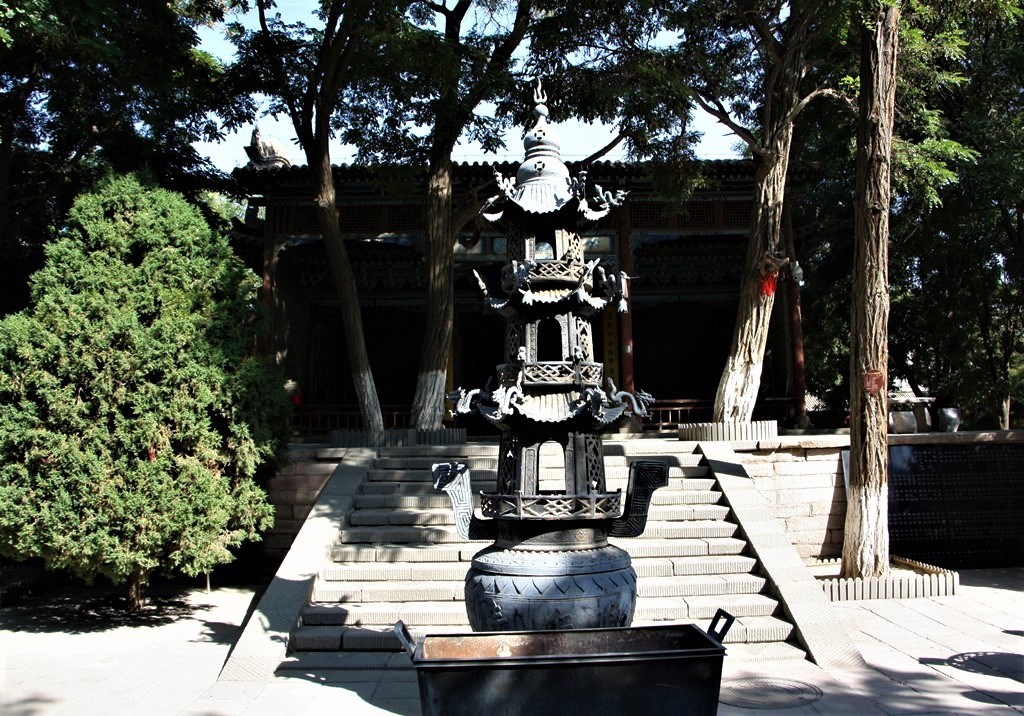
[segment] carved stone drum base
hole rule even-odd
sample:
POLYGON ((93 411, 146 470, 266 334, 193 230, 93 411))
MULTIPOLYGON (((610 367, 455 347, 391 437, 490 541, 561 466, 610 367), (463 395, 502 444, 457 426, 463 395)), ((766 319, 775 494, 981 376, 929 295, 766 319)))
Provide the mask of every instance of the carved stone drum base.
POLYGON ((631 625, 636 601, 636 578, 628 552, 606 543, 604 529, 576 529, 552 531, 520 541, 500 539, 474 556, 465 584, 465 596, 469 621, 474 631, 510 631, 624 627, 631 625), (583 534, 591 544, 581 549, 566 549, 565 542, 580 541, 583 534))

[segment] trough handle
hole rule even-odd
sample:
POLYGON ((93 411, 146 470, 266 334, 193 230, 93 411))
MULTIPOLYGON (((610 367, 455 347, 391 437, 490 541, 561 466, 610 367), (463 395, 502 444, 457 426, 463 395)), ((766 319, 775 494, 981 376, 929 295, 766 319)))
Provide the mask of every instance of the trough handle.
POLYGON ((735 621, 735 617, 724 610, 719 608, 715 614, 708 629, 709 634, 721 643, 735 621), (721 629, 716 630, 716 626, 721 619, 726 620, 722 626, 721 629))
POLYGON ((411 659, 415 652, 416 646, 412 636, 404 622, 400 619, 395 625, 393 629, 394 633, 405 649, 411 659))

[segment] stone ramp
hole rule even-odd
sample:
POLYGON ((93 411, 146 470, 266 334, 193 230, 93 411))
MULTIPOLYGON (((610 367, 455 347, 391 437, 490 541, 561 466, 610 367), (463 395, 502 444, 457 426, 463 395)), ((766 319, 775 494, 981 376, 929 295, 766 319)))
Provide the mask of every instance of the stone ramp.
MULTIPOLYGON (((396 663, 390 656, 401 648, 391 629, 401 618, 414 633, 469 631, 463 599, 463 581, 472 557, 487 542, 464 542, 457 536, 446 496, 433 493, 430 468, 434 462, 455 460, 470 464, 474 492, 493 490, 498 448, 494 443, 452 446, 381 448, 356 492, 328 561, 322 566, 288 645, 289 654, 279 669, 388 668, 396 663)), ((736 521, 718 482, 694 443, 657 440, 605 441, 608 489, 625 489, 631 459, 658 458, 670 463, 670 485, 655 492, 644 536, 611 541, 630 553, 638 578, 638 597, 634 625, 694 622, 706 628, 718 607, 737 617, 726 639, 732 659, 753 660, 806 659, 795 628, 736 521)), ((561 476, 561 458, 542 458, 542 479, 561 476)))

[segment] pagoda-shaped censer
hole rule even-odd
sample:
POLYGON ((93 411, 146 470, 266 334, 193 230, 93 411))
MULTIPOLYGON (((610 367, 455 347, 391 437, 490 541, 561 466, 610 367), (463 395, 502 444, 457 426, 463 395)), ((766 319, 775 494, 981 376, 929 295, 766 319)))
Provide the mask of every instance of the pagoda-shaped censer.
POLYGON ((606 488, 601 432, 630 414, 645 418, 652 396, 617 391, 610 378, 605 386, 604 365, 595 361, 590 319, 607 308, 627 309, 625 275, 597 260, 585 261, 580 231, 620 204, 625 192, 601 192, 587 200, 585 172, 573 180, 561 158, 558 138, 547 117, 546 97, 538 84, 535 94, 537 122, 524 139, 525 158, 513 180, 497 175, 501 193, 487 201, 480 215, 507 235, 507 263, 502 270, 502 297, 493 296, 478 275, 488 308, 506 320, 505 362, 497 366, 496 387, 452 393, 458 415, 477 412, 501 430, 496 492, 480 494, 482 520, 474 515, 469 473, 462 463, 442 463, 434 466, 435 486, 449 493, 462 537, 495 541, 475 555, 466 578, 466 603, 470 624, 475 631, 571 629, 630 626, 636 600, 636 576, 627 552, 607 543, 608 536, 635 537, 643 531, 652 490, 667 484, 667 464, 643 460, 631 464, 626 496, 606 488), (564 490, 541 490, 539 450, 549 441, 560 445, 564 453, 564 490), (546 339, 557 345, 539 345, 546 339))

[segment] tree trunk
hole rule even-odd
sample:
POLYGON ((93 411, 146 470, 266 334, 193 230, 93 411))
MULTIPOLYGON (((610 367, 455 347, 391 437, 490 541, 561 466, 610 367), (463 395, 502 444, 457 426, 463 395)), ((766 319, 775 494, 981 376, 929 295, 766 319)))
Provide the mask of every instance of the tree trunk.
POLYGON ((447 372, 453 332, 454 310, 453 280, 454 260, 454 238, 451 225, 452 201, 452 167, 449 152, 440 152, 440 157, 431 162, 427 191, 427 233, 426 264, 428 281, 426 311, 426 328, 422 346, 417 383, 412 408, 412 422, 418 429, 436 429, 441 427, 444 414, 444 404, 447 372))
POLYGON ((730 352, 716 392, 713 420, 717 422, 747 422, 751 420, 759 389, 762 366, 774 300, 774 284, 769 291, 763 282, 762 259, 767 254, 778 255, 780 245, 782 213, 792 129, 791 123, 787 128, 780 129, 765 155, 755 177, 754 215, 746 253, 738 310, 730 352))
POLYGON ((382 431, 384 427, 382 414, 367 352, 357 288, 350 260, 341 235, 336 203, 335 189, 329 157, 311 157, 307 155, 315 183, 315 212, 326 250, 330 270, 339 299, 347 350, 353 382, 365 429, 371 431, 382 431))
POLYGON ((889 295, 888 290, 888 226, 890 203, 890 164, 895 94, 899 7, 869 1, 865 8, 873 10, 873 27, 863 27, 860 75, 860 116, 857 145, 857 184, 855 202, 855 244, 851 318, 851 446, 849 483, 842 563, 842 576, 867 578, 887 575, 889 568, 887 449, 887 384, 889 295))
POLYGON ((148 574, 142 567, 136 566, 129 580, 128 605, 128 610, 134 613, 139 611, 146 605, 145 590, 148 574))

